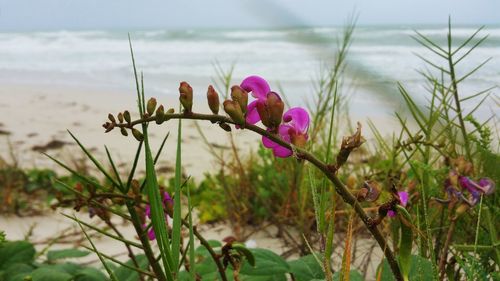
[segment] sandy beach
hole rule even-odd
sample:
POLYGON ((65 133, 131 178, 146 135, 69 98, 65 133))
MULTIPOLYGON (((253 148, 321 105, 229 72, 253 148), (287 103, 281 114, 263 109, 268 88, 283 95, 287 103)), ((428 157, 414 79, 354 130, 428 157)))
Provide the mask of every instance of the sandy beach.
MULTIPOLYGON (((116 114, 126 109, 131 111, 133 118, 137 118, 135 93, 131 90, 100 90, 93 88, 63 86, 57 87, 41 85, 2 85, 0 92, 0 156, 10 161, 11 151, 21 167, 45 167, 60 170, 54 162, 40 152, 44 152, 68 163, 83 157, 82 153, 66 130, 69 130, 106 165, 104 144, 109 148, 117 164, 125 172, 133 160, 138 142, 132 136, 124 137, 116 130, 106 134, 101 125, 106 122, 108 113, 116 114)), ((182 160, 185 174, 198 179, 215 164, 193 121, 183 120, 183 139, 182 160)), ((177 121, 172 121, 158 126, 151 126, 152 145, 153 151, 158 148, 164 136, 170 132, 163 154, 157 167, 159 171, 170 172, 175 162, 175 146, 177 135, 177 121)), ((198 122, 209 143, 217 150, 228 150, 228 134, 217 126, 206 122, 198 122)), ((257 146, 259 137, 243 130, 233 135, 237 144, 249 151, 257 146)), ((210 112, 204 98, 206 92, 199 90, 195 101, 194 110, 198 112, 210 112)), ((160 97, 157 100, 167 108, 177 108, 179 103, 174 97, 160 97)))

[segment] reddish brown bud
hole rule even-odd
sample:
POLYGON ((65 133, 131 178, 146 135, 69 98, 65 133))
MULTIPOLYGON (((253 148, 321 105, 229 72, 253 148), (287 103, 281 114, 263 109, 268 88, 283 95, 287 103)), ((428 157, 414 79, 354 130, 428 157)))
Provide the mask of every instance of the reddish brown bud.
POLYGON ((259 100, 256 105, 256 108, 260 117, 262 124, 267 127, 270 127, 269 113, 268 111, 266 102, 261 101, 259 100))
POLYGON ((280 97, 275 93, 274 92, 270 92, 267 96, 267 105, 269 113, 269 121, 271 125, 272 128, 277 128, 281 123, 283 115, 284 109, 284 104, 280 97))
POLYGON ((108 114, 108 118, 112 123, 116 123, 116 120, 114 116, 110 113, 108 114))
POLYGON ((361 134, 361 125, 358 121, 358 126, 356 132, 352 135, 347 137, 347 136, 342 139, 341 148, 341 149, 338 154, 336 160, 336 165, 337 169, 341 167, 347 160, 351 152, 355 149, 359 148, 365 141, 361 134))
POLYGON ((245 114, 247 110, 248 98, 248 93, 240 87, 236 85, 231 87, 231 96, 232 100, 238 103, 240 107, 243 114, 245 114))
POLYGON ((207 92, 207 96, 208 104, 213 114, 218 114, 220 106, 219 96, 217 92, 215 90, 212 85, 209 85, 207 92))
POLYGON ((363 201, 372 202, 376 201, 379 197, 380 196, 381 188, 378 182, 370 180, 369 181, 365 181, 365 182, 359 191, 357 195, 357 197, 358 201, 362 202, 363 201))
MULTIPOLYGON (((262 122, 265 126, 271 129, 275 129, 281 124, 284 108, 284 104, 278 94, 271 92, 267 93, 267 98, 265 102, 259 101, 256 107, 262 122)), ((297 139, 298 143, 302 144, 302 140, 297 139)))
POLYGON ((105 127, 105 133, 109 132, 114 129, 115 125, 115 123, 107 122, 104 124, 103 125, 104 129, 105 127))
POLYGON ((180 95, 179 99, 186 112, 190 112, 192 111, 193 99, 193 90, 191 86, 186 82, 184 82, 184 81, 180 83, 179 89, 180 95))
POLYGON ((132 132, 133 136, 137 139, 135 140, 142 141, 144 140, 144 137, 142 133, 138 130, 134 128, 132 128, 132 132))
POLYGON ((165 114, 163 105, 161 105, 157 108, 156 113, 156 124, 162 124, 165 120, 165 114))
POLYGON ((157 100, 154 98, 150 98, 147 103, 147 107, 146 108, 147 112, 151 117, 155 111, 157 104, 157 100))
POLYGON ((129 111, 125 110, 123 114, 123 116, 126 122, 129 123, 131 122, 131 116, 129 111))
POLYGON ((122 123, 124 122, 123 113, 119 112, 121 113, 118 113, 117 117, 118 117, 119 122, 122 123))
POLYGON ((125 128, 121 127, 120 130, 121 134, 124 136, 128 136, 128 133, 125 128))
POLYGON ((131 187, 132 191, 135 195, 139 195, 141 194, 140 183, 136 180, 135 179, 131 181, 131 187))
POLYGON ((242 125, 245 123, 245 119, 240 106, 236 101, 229 100, 225 100, 227 101, 224 101, 223 106, 225 111, 231 118, 236 124, 242 125))
POLYGON ((228 124, 224 123, 219 123, 219 126, 224 130, 228 132, 231 132, 231 128, 228 124))
POLYGON ((301 134, 290 134, 291 142, 294 145, 298 147, 304 147, 307 141, 307 135, 301 134))

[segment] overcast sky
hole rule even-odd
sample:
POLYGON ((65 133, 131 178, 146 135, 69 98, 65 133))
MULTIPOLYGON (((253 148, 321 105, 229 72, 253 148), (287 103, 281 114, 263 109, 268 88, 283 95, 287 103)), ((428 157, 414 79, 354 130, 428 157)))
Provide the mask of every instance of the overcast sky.
POLYGON ((493 25, 500 24, 500 0, 346 0, 342 1, 326 0, 179 0, 175 1, 161 0, 0 0, 0 31, 62 30, 111 29, 123 29, 130 30, 152 28, 182 29, 187 28, 269 28, 288 26, 320 26, 341 25, 355 10, 359 15, 358 25, 380 24, 445 24, 449 14, 455 24, 493 25))

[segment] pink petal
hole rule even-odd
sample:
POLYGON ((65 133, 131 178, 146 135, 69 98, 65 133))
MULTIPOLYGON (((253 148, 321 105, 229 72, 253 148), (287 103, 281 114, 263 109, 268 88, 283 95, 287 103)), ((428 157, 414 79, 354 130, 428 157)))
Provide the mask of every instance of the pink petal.
POLYGON ((398 195, 402 205, 404 208, 407 204, 409 199, 409 195, 408 192, 403 191, 400 191, 399 193, 398 191, 398 195))
POLYGON ((479 180, 478 185, 479 185, 481 190, 483 191, 485 195, 489 195, 493 193, 495 190, 495 184, 491 179, 487 178, 483 178, 479 180))
POLYGON ((294 128, 292 126, 284 124, 283 124, 279 126, 278 131, 279 134, 281 138, 285 141, 289 143, 291 142, 290 134, 290 130, 294 130, 294 128))
POLYGON ((292 155, 292 151, 290 149, 283 147, 279 145, 273 148, 273 154, 277 157, 284 158, 288 157, 292 155))
POLYGON ((153 227, 151 227, 150 230, 149 230, 147 235, 148 235, 149 240, 155 240, 156 238, 155 233, 153 227))
POLYGON ((392 218, 393 218, 397 215, 396 214, 393 210, 389 210, 387 213, 388 216, 392 218))
POLYGON ((163 195, 163 203, 169 202, 173 202, 173 201, 168 192, 165 191, 163 195))
POLYGON ((149 218, 151 218, 151 208, 149 204, 148 203, 145 207, 145 215, 149 218))
POLYGON ((264 146, 264 147, 269 148, 273 148, 280 145, 278 145, 278 144, 268 138, 264 136, 262 138, 262 142, 264 146))
POLYGON ((268 84, 266 80, 261 77, 257 76, 253 75, 255 76, 250 76, 244 79, 240 85, 241 88, 248 92, 251 92, 252 96, 256 98, 261 99, 261 98, 265 99, 267 94, 270 90, 269 84, 268 84))
POLYGON ((307 111, 300 107, 296 107, 289 109, 283 116, 283 118, 284 122, 288 123, 298 132, 302 134, 303 134, 307 133, 310 121, 310 119, 309 115, 307 111))
POLYGON ((258 100, 254 100, 254 101, 249 104, 248 103, 247 109, 246 122, 249 124, 255 124, 260 121, 260 116, 257 110, 257 107, 256 107, 258 100))

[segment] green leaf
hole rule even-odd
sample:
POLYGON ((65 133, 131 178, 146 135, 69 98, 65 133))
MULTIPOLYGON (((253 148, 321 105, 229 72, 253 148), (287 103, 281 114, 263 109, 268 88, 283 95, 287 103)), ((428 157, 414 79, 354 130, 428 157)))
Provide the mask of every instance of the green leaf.
POLYGON ((95 268, 89 267, 85 268, 81 269, 83 270, 78 271, 76 275, 75 276, 75 281, 98 281, 107 280, 107 277, 99 270, 95 268))
POLYGON ((6 270, 0 274, 0 280, 11 281, 23 281, 25 276, 29 275, 32 271, 34 268, 31 266, 27 264, 21 263, 16 263, 9 266, 8 266, 6 270))
POLYGON ((48 251, 47 256, 48 261, 50 262, 58 259, 75 258, 87 256, 90 252, 76 249, 63 249, 61 250, 56 250, 48 251))
MULTIPOLYGON (((249 263, 245 262, 240 271, 241 274, 252 276, 270 276, 268 275, 277 276, 282 276, 290 271, 290 267, 286 261, 278 255, 269 250, 263 249, 252 249, 251 251, 256 259, 255 267, 252 267, 249 263)), ((277 280, 276 278, 272 280, 277 280)))
MULTIPOLYGON (((355 270, 351 270, 349 273, 349 280, 352 281, 362 281, 364 280, 363 276, 359 271, 355 270)), ((333 276, 333 280, 336 281, 340 281, 340 272, 336 272, 333 276)), ((382 280, 384 280, 383 278, 382 280)))
POLYGON ((241 281, 285 281, 287 280, 285 275, 283 274, 279 274, 281 275, 276 275, 258 276, 253 276, 241 275, 239 276, 241 281))
POLYGON ((323 270, 313 255, 308 255, 302 257, 299 259, 288 262, 290 267, 290 271, 293 275, 296 281, 308 281, 314 279, 321 279, 325 278, 323 270))
POLYGON ((65 272, 52 267, 42 267, 33 271, 31 274, 32 281, 68 281, 73 279, 72 275, 65 272))
MULTIPOLYGON (((432 263, 427 259, 423 257, 415 255, 411 255, 412 260, 409 275, 409 281, 421 281, 434 280, 432 267, 432 263)), ((388 262, 384 259, 381 265, 378 269, 377 274, 382 269, 381 280, 384 281, 394 281, 394 278, 388 262)))
MULTIPOLYGON (((137 272, 129 268, 123 266, 119 266, 114 272, 114 273, 118 280, 123 281, 135 281, 139 280, 139 276, 137 272)), ((148 269, 148 261, 145 255, 137 255, 136 258, 140 268, 146 270, 148 269)), ((130 260, 126 262, 126 264, 131 266, 135 266, 132 260, 130 260)))
POLYGON ((44 267, 47 267, 58 271, 67 273, 71 275, 75 275, 77 272, 83 268, 83 266, 73 263, 67 262, 65 263, 63 263, 51 265, 44 265, 44 267))
POLYGON ((0 270, 5 269, 9 266, 16 263, 31 263, 34 259, 35 254, 35 250, 32 244, 26 241, 16 241, 4 243, 0 249, 0 270))
POLYGON ((173 213, 172 240, 172 253, 173 267, 175 272, 178 272, 181 243, 181 179, 182 175, 181 171, 182 167, 181 163, 182 161, 181 154, 182 132, 182 127, 181 118, 178 121, 178 129, 177 144, 176 153, 175 176, 174 180, 175 182, 175 192, 174 196, 173 213))
POLYGON ((400 222, 401 230, 401 239, 399 245, 398 261, 399 261, 401 272, 405 280, 408 280, 409 272, 412 261, 411 253, 413 241, 413 233, 411 225, 406 225, 411 223, 411 216, 403 206, 397 205, 396 206, 401 223, 400 222))
MULTIPOLYGON (((196 248, 195 253, 196 256, 202 256, 206 258, 210 258, 211 256, 207 249, 202 245, 201 245, 196 248)), ((213 248, 218 248, 222 247, 222 243, 216 240, 207 240, 208 244, 213 248)))

